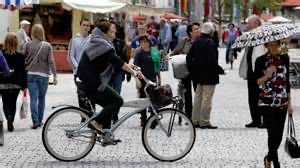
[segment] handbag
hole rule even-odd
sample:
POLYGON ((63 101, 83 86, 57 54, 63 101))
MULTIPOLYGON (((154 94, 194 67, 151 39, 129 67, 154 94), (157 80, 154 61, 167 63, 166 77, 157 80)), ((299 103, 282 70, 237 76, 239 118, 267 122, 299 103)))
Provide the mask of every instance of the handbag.
POLYGON ((285 150, 290 157, 293 158, 299 158, 300 156, 300 148, 297 142, 296 137, 294 124, 292 114, 289 114, 288 118, 287 135, 285 145, 285 150))
POLYGON ((245 80, 247 80, 247 67, 248 69, 247 64, 247 54, 244 54, 241 60, 239 68, 239 76, 245 80))
POLYGON ((20 118, 23 119, 27 118, 28 110, 28 106, 27 95, 27 91, 23 93, 23 97, 22 104, 20 110, 20 118))

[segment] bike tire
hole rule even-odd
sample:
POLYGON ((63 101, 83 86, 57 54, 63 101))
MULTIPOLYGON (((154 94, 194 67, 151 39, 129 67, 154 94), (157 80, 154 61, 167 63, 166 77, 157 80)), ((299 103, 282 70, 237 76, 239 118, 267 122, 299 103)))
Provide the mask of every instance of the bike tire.
MULTIPOLYGON (((53 157, 58 160, 68 162, 76 161, 81 159, 88 155, 88 154, 93 148, 95 144, 96 140, 96 133, 91 131, 90 135, 91 137, 87 139, 88 144, 84 150, 80 153, 74 156, 64 156, 64 154, 61 154, 56 151, 57 146, 63 146, 65 149, 70 147, 71 145, 72 144, 68 143, 64 146, 62 143, 61 139, 57 139, 58 143, 52 142, 50 144, 50 139, 56 141, 56 138, 69 138, 68 141, 71 138, 66 136, 68 135, 63 135, 60 137, 54 137, 54 138, 51 136, 58 136, 60 132, 65 132, 66 134, 67 130, 62 131, 60 130, 64 128, 59 128, 60 120, 58 120, 58 130, 55 130, 55 126, 54 128, 50 127, 53 123, 55 124, 56 119, 60 119, 60 115, 62 115, 62 121, 61 126, 68 126, 70 127, 67 122, 74 120, 74 118, 66 118, 69 116, 65 116, 63 115, 68 113, 73 114, 71 113, 76 114, 80 117, 76 120, 75 124, 75 128, 79 126, 80 124, 79 122, 77 125, 77 120, 81 120, 82 118, 83 117, 88 118, 87 114, 83 111, 78 108, 69 106, 71 107, 65 107, 57 110, 48 117, 43 127, 42 134, 42 139, 43 145, 48 153, 53 157), (53 135, 51 134, 53 131, 53 135), (50 131, 50 136, 49 134, 50 131)), ((74 149, 71 149, 72 153, 75 153, 74 149)), ((78 149, 77 147, 76 145, 76 149, 78 149)))
POLYGON ((143 128, 142 135, 142 139, 143 145, 147 152, 154 158, 160 161, 172 162, 181 159, 187 155, 191 150, 195 142, 196 134, 195 129, 193 125, 191 120, 182 112, 177 109, 169 108, 165 108, 158 111, 158 116, 160 117, 159 121, 156 120, 156 116, 154 115, 148 119, 146 124, 143 128), (178 118, 180 115, 185 124, 179 125, 175 123, 175 118, 178 118), (173 132, 169 136, 163 131, 162 127, 167 128, 173 132), (151 128, 153 121, 159 122, 155 129, 151 128), (188 143, 183 144, 184 140, 188 143), (162 143, 162 145, 158 147, 159 144, 162 143), (165 156, 169 154, 173 156, 165 156), (174 145, 170 144, 174 142, 174 145), (180 149, 182 145, 183 149, 180 149), (177 142, 180 141, 180 143, 177 142))

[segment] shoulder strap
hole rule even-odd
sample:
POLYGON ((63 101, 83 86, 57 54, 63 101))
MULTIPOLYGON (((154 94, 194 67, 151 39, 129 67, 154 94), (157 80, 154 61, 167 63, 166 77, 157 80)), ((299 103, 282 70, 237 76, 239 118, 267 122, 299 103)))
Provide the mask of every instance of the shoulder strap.
POLYGON ((36 54, 30 63, 27 67, 29 68, 33 67, 31 66, 36 63, 38 58, 38 54, 39 55, 42 48, 43 48, 44 42, 42 41, 40 46, 36 54))
POLYGON ((288 124, 287 133, 287 137, 292 137, 296 138, 295 129, 293 119, 292 114, 288 114, 288 124))

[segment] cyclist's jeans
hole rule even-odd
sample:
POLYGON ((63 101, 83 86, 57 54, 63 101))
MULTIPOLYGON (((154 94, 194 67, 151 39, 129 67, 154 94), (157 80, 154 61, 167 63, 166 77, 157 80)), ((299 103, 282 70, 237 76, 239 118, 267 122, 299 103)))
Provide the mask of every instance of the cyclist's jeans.
POLYGON ((95 119, 95 120, 103 125, 103 128, 107 128, 106 129, 110 128, 111 124, 111 118, 113 114, 118 112, 120 108, 123 104, 124 102, 121 96, 109 86, 106 86, 105 90, 103 91, 99 91, 95 92, 90 95, 91 99, 97 104, 98 104, 103 107, 102 111, 100 113, 95 119))

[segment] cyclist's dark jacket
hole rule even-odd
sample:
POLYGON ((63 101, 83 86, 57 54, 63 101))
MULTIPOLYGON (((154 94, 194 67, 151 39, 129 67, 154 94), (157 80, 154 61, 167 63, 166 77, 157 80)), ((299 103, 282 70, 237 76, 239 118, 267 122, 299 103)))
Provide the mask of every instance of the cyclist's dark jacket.
POLYGON ((79 63, 77 74, 77 75, 81 81, 82 81, 85 86, 88 93, 92 93, 97 91, 99 87, 102 83, 100 75, 109 65, 113 65, 114 69, 117 70, 121 68, 123 66, 124 62, 116 54, 114 48, 112 44, 107 38, 105 34, 102 33, 100 29, 96 28, 95 28, 92 33, 91 38, 83 54, 79 63))

